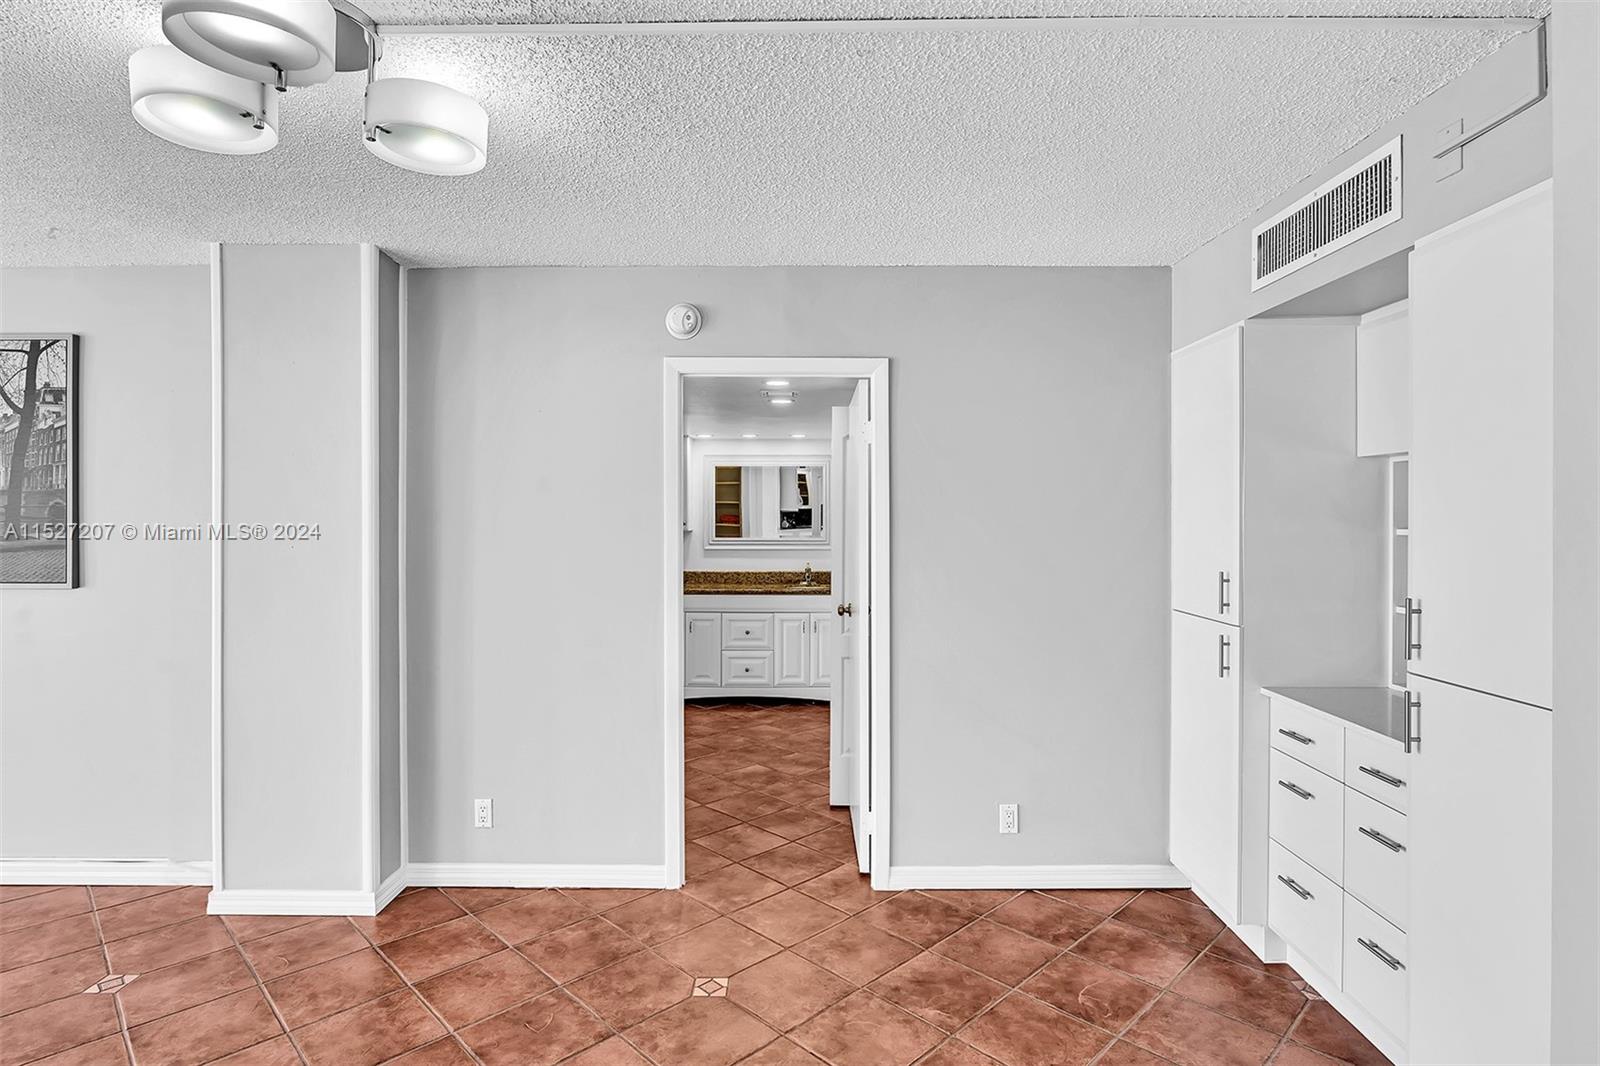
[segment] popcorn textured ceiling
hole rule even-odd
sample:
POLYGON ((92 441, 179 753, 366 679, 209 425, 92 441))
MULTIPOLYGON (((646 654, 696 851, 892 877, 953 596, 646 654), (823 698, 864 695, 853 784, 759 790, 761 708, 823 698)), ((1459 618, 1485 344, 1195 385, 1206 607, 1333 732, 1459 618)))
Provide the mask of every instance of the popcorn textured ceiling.
MULTIPOLYGON (((374 159, 359 142, 363 76, 351 73, 282 98, 280 146, 260 157, 221 157, 182 149, 147 134, 128 115, 126 56, 161 39, 157 1, 36 0, 0 15, 7 62, 0 66, 0 261, 8 266, 203 263, 208 243, 376 242, 403 262, 421 265, 902 264, 1170 265, 1503 44, 1519 27, 1499 22, 1114 20, 1043 26, 736 33, 390 36, 379 75, 430 77, 478 96, 491 116, 489 166, 473 178, 435 178, 402 171, 374 159)), ((1195 0, 1185 3, 1150 0, 882 0, 870 4, 820 0, 520 0, 376 0, 367 7, 385 23, 560 23, 980 16, 1326 14, 1537 17, 1549 8, 1536 0, 1195 0)))

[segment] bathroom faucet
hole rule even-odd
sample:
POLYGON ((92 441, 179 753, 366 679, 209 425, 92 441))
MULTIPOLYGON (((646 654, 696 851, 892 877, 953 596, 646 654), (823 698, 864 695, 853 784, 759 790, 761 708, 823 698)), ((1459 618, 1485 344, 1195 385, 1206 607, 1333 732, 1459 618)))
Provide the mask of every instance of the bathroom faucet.
POLYGON ((808 562, 805 566, 803 575, 800 584, 809 586, 813 584, 813 574, 811 565, 808 562))

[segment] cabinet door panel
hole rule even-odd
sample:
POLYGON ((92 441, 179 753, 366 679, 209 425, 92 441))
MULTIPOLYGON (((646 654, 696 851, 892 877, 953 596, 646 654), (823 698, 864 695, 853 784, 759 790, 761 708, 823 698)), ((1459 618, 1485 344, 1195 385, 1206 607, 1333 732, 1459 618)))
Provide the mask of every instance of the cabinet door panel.
POLYGON ((836 656, 832 645, 835 622, 835 616, 828 614, 816 614, 811 616, 811 635, 810 639, 811 661, 811 685, 826 690, 831 688, 832 680, 832 661, 836 656))
POLYGON ((805 686, 809 684, 809 661, 810 657, 809 636, 809 614, 780 613, 775 616, 775 671, 774 684, 780 686, 805 686))
POLYGON ((717 686, 721 684, 721 615, 716 613, 688 613, 685 617, 685 648, 684 682, 686 687, 703 686, 717 686))
POLYGON ((1171 366, 1171 454, 1172 608, 1204 617, 1237 622, 1240 617, 1240 416, 1241 330, 1234 328, 1174 353, 1171 366))
POLYGON ((1172 624, 1170 854, 1173 861, 1211 901, 1223 908, 1222 918, 1237 921, 1240 865, 1239 808, 1240 633, 1238 628, 1172 612, 1172 624))
POLYGON ((1552 894, 1551 712, 1413 676, 1411 689, 1420 702, 1416 722, 1419 741, 1410 757, 1408 950, 1410 955, 1410 1053, 1412 1063, 1544 1063, 1550 1061, 1552 894))
POLYGON ((1547 187, 1495 207, 1436 237, 1418 243, 1410 261, 1414 423, 1410 472, 1410 588, 1420 607, 1410 668, 1422 675, 1545 707, 1552 705, 1552 429, 1553 396, 1552 219, 1547 187))

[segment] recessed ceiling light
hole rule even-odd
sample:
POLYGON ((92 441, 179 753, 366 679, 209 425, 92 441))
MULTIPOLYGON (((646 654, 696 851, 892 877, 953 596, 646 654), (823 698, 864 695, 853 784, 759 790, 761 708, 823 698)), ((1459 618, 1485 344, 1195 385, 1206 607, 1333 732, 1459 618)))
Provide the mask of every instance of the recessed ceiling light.
POLYGON ((791 434, 791 439, 805 439, 806 434, 800 433, 791 434))
POLYGON ((787 380, 769 380, 764 383, 769 388, 784 388, 789 386, 790 382, 787 380))
POLYGON ((790 405, 794 403, 793 398, 788 396, 775 397, 769 397, 769 402, 774 405, 790 405))
POLYGON ((169 41, 194 59, 223 72, 280 88, 314 85, 326 82, 335 69, 338 23, 333 5, 325 0, 304 0, 292 4, 277 0, 166 0, 162 6, 162 27, 169 41))
POLYGON ((138 50, 129 59, 129 84, 133 117, 144 129, 172 143, 207 152, 238 155, 257 154, 270 150, 277 144, 278 108, 276 94, 261 84, 214 69, 171 46, 153 46, 138 50))
POLYGON ((707 433, 700 433, 695 436, 699 439, 712 439, 713 434, 707 433))
POLYGON ((743 439, 757 439, 757 434, 751 433, 740 434, 743 439))
POLYGON ((385 78, 372 81, 367 87, 364 114, 367 147, 375 156, 402 168, 426 174, 450 176, 472 174, 482 169, 486 162, 488 116, 482 106, 472 97, 437 83, 407 78, 385 78))

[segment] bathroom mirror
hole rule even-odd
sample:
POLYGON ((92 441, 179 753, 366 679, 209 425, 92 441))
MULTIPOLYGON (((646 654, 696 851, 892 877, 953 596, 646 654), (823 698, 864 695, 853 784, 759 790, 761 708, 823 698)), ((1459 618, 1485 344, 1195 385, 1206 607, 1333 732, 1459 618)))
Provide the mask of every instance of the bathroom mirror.
POLYGON ((825 519, 827 460, 821 457, 791 456, 764 458, 707 456, 703 468, 704 523, 707 548, 731 548, 796 544, 813 545, 828 543, 825 519))

